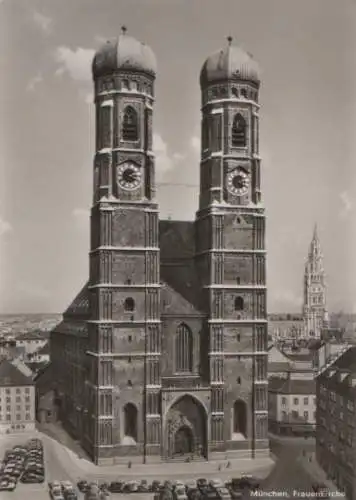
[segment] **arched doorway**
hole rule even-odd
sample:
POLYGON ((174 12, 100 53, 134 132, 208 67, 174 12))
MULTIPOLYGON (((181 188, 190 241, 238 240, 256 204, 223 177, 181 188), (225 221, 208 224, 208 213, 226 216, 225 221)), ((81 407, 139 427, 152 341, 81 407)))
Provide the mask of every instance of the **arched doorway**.
POLYGON ((126 439, 128 438, 134 442, 138 441, 137 440, 137 434, 138 434, 137 430, 138 413, 137 409, 135 405, 131 403, 127 403, 124 408, 124 435, 126 439))
POLYGON ((236 400, 234 404, 233 411, 233 418, 232 427, 233 427, 232 431, 235 437, 240 437, 247 438, 247 410, 246 403, 241 400, 236 400))
POLYGON ((184 425, 178 429, 175 434, 174 439, 174 446, 173 455, 181 455, 192 454, 194 451, 194 438, 192 430, 186 425, 184 425))
POLYGON ((166 457, 170 459, 187 456, 191 457, 196 456, 207 457, 207 417, 205 409, 199 401, 190 395, 184 395, 173 404, 168 411, 166 419, 166 424, 164 448, 163 452, 166 457))

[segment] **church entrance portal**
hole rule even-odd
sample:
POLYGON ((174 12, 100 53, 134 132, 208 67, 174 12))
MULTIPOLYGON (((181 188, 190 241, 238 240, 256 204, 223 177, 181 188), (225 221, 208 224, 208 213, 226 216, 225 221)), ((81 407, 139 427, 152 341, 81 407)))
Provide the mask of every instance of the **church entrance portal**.
POLYGON ((168 411, 166 423, 166 437, 165 441, 166 445, 165 454, 168 459, 188 458, 198 457, 207 458, 207 418, 205 410, 201 403, 189 395, 185 395, 175 402, 168 411))
POLYGON ((194 438, 193 434, 191 430, 188 426, 184 425, 177 430, 174 439, 174 447, 173 454, 174 456, 181 455, 188 455, 194 453, 194 438))

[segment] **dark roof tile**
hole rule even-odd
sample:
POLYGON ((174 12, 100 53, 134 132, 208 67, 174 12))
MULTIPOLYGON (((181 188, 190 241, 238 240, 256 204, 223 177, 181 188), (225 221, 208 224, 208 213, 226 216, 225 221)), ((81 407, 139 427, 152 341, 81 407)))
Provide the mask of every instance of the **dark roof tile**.
POLYGON ((31 378, 27 376, 10 362, 5 359, 0 362, 0 387, 9 387, 14 386, 12 387, 29 386, 34 384, 31 378))
POLYGON ((284 383, 280 383, 280 385, 276 382, 273 381, 278 380, 283 380, 281 379, 271 379, 269 383, 269 390, 273 392, 278 392, 282 394, 309 395, 315 395, 316 389, 316 381, 313 379, 290 379, 284 380, 284 383))

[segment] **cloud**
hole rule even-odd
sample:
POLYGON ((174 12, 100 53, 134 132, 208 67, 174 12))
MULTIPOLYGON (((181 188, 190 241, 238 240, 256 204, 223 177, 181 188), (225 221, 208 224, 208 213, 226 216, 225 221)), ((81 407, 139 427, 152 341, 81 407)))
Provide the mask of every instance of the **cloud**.
POLYGON ((51 18, 37 11, 36 10, 33 14, 33 20, 35 23, 45 35, 49 35, 52 31, 52 25, 53 23, 51 18))
POLYGON ((340 217, 343 218, 347 217, 354 209, 354 203, 351 197, 347 191, 343 191, 340 195, 341 207, 340 213, 340 217))
POLYGON ((190 144, 192 148, 196 153, 200 153, 201 147, 201 142, 200 137, 196 136, 193 136, 190 141, 190 144))
POLYGON ((84 220, 88 220, 90 215, 90 211, 89 209, 81 208, 75 208, 72 213, 73 216, 77 219, 81 221, 84 220))
POLYGON ((175 164, 173 155, 169 155, 168 150, 168 145, 163 139, 161 135, 157 133, 154 133, 153 138, 153 149, 156 156, 156 171, 158 180, 162 178, 165 174, 173 169, 175 164))
POLYGON ((83 90, 79 92, 81 97, 87 105, 93 104, 94 99, 93 92, 91 91, 83 90))
POLYGON ((92 77, 91 74, 91 66, 95 51, 92 49, 87 49, 79 47, 74 50, 68 47, 62 46, 56 48, 54 56, 59 66, 55 74, 59 76, 67 73, 73 80, 84 82, 90 82, 92 77))
POLYGON ((178 163, 179 162, 183 161, 185 159, 185 155, 184 155, 180 153, 176 152, 177 153, 173 153, 172 157, 174 161, 178 163))
POLYGON ((109 39, 100 35, 98 35, 94 37, 95 41, 99 43, 100 44, 105 44, 107 41, 109 39))
POLYGON ((6 221, 0 218, 0 237, 12 231, 12 227, 9 222, 6 221))
POLYGON ((30 91, 28 92, 34 91, 35 87, 40 83, 43 82, 43 77, 40 75, 42 74, 39 74, 37 75, 31 79, 29 81, 26 87, 26 91, 30 91))

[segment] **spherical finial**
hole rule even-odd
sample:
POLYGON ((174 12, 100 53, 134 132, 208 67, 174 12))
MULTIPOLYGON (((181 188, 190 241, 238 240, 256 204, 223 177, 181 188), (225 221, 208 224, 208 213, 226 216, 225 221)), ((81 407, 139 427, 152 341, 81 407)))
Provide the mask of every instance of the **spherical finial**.
POLYGON ((231 45, 231 44, 233 40, 232 36, 228 36, 227 39, 229 45, 231 45))
POLYGON ((127 27, 126 26, 122 26, 121 29, 123 35, 125 35, 127 31, 127 27))

